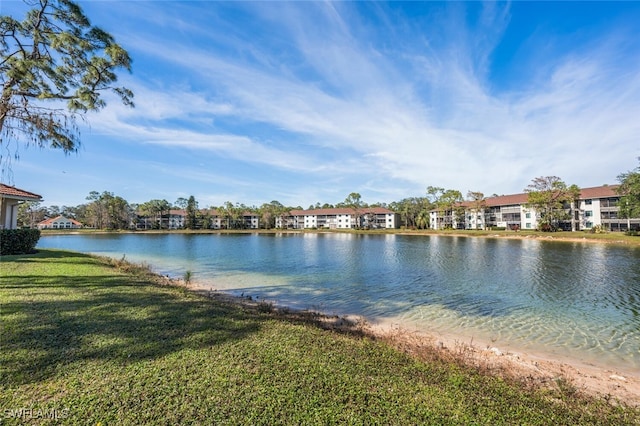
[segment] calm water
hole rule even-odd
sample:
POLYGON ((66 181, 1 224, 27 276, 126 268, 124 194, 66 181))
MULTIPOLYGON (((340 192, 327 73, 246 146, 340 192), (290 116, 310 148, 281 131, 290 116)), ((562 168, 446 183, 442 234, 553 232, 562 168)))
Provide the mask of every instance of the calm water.
POLYGON ((640 249, 597 244, 430 236, 327 234, 261 234, 153 235, 125 234, 121 235, 76 235, 42 236, 38 248, 59 248, 148 262, 158 272, 179 277, 187 270, 192 271, 194 279, 213 289, 265 299, 279 304, 322 311, 327 313, 364 315, 370 321, 391 321, 407 329, 456 334, 465 338, 492 342, 496 347, 533 351, 605 365, 640 373, 640 249))

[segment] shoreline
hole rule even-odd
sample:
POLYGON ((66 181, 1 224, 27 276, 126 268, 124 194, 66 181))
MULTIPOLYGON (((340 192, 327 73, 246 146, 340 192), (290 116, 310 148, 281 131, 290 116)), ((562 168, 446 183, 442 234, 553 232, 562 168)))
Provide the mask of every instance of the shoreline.
POLYGON ((459 334, 406 329, 397 324, 383 322, 367 325, 373 335, 389 341, 397 347, 404 348, 409 352, 419 354, 426 346, 428 351, 438 350, 448 352, 451 357, 479 370, 511 379, 536 387, 556 387, 561 383, 573 387, 578 392, 608 400, 613 398, 632 406, 640 406, 640 374, 580 360, 566 355, 558 356, 548 353, 502 346, 496 346, 486 341, 466 338, 459 334))
POLYGON ((522 231, 457 230, 408 230, 404 229, 372 230, 339 230, 317 229, 257 229, 235 230, 221 230, 213 229, 191 230, 178 229, 180 230, 119 230, 115 231, 103 230, 45 230, 40 236, 57 235, 126 234, 177 234, 196 235, 219 234, 283 234, 326 233, 370 235, 434 236, 476 238, 515 239, 522 239, 557 242, 614 244, 635 247, 640 247, 640 237, 634 237, 628 236, 621 232, 608 232, 601 234, 593 234, 582 231, 571 232, 567 231, 558 232, 522 231))
POLYGON ((334 315, 313 310, 298 310, 269 301, 258 301, 248 297, 237 296, 223 290, 215 290, 205 284, 194 281, 187 284, 178 279, 171 279, 172 284, 224 303, 229 303, 260 311, 273 312, 286 316, 310 318, 319 326, 340 332, 357 333, 382 341, 420 360, 442 360, 456 363, 476 369, 481 373, 494 375, 520 383, 527 387, 542 388, 557 388, 561 386, 578 393, 615 403, 619 402, 634 407, 640 407, 640 374, 595 364, 566 356, 554 356, 548 353, 522 350, 512 347, 497 347, 486 341, 471 339, 452 332, 437 332, 405 328, 396 321, 381 321, 373 323, 358 315, 334 315))

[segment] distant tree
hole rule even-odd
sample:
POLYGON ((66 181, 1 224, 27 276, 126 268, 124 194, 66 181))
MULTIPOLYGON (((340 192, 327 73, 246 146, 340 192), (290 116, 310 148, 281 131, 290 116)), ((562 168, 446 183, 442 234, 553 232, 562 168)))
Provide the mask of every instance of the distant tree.
POLYGON ((421 210, 418 214, 416 218, 416 227, 419 229, 428 229, 429 227, 429 212, 426 210, 421 210))
MULTIPOLYGON (((633 170, 620 174, 617 178, 621 185, 617 189, 617 193, 621 195, 619 206, 619 214, 621 218, 627 218, 627 229, 631 230, 630 218, 640 218, 640 165, 633 170)), ((638 159, 640 162, 640 157, 638 159)))
POLYGON ((127 52, 117 44, 110 34, 92 25, 79 6, 71 0, 39 0, 27 2, 33 7, 21 22, 10 16, 0 16, 0 80, 2 87, 0 102, 0 146, 6 151, 11 140, 41 147, 48 146, 70 152, 76 151, 81 141, 75 120, 87 112, 102 109, 106 104, 100 95, 107 90, 112 91, 125 105, 132 106, 133 93, 125 88, 112 86, 117 80, 116 72, 121 69, 131 71, 131 60, 127 52))
POLYGON ((178 209, 186 210, 188 203, 189 200, 185 198, 181 197, 180 197, 175 201, 174 206, 178 209))
POLYGON ((69 206, 63 205, 60 210, 60 214, 68 218, 76 219, 77 213, 77 207, 69 206))
POLYGON ((353 209, 356 227, 361 227, 361 219, 362 213, 361 208, 366 207, 366 203, 363 203, 360 194, 355 192, 351 192, 347 197, 343 203, 344 206, 348 208, 353 209))
POLYGON ((221 212, 226 223, 226 227, 229 229, 240 229, 244 227, 243 214, 246 208, 245 206, 238 203, 234 204, 228 200, 224 205, 217 209, 221 212))
POLYGON ((185 210, 186 214, 185 227, 188 229, 196 229, 198 220, 198 204, 194 196, 190 196, 187 202, 185 210))
POLYGON ((47 211, 47 217, 49 218, 53 218, 61 215, 61 210, 59 206, 57 205, 51 205, 46 209, 47 211))
POLYGON ((18 227, 36 228, 38 223, 46 219, 47 209, 42 206, 40 201, 28 201, 19 205, 18 210, 17 223, 18 227))
POLYGON ((401 221, 404 226, 408 228, 412 228, 416 227, 420 228, 424 228, 428 227, 429 219, 429 212, 433 206, 432 205, 428 198, 420 197, 411 197, 390 203, 389 208, 400 215, 401 221), (418 220, 421 215, 422 219, 418 220))
POLYGON ((87 204, 85 218, 90 225, 98 229, 128 229, 131 225, 133 220, 134 212, 125 199, 110 192, 106 191, 99 193, 93 190, 86 199, 91 202, 87 204))
POLYGON ((261 226, 266 229, 275 228, 276 224, 276 218, 280 215, 283 210, 289 210, 279 202, 274 200, 269 203, 264 203, 258 210, 261 217, 261 226))
MULTIPOLYGON (((168 228, 168 222, 165 227, 165 224, 163 218, 166 212, 168 214, 171 208, 171 204, 166 200, 153 199, 144 203, 140 204, 139 209, 141 214, 147 218, 153 217, 152 228, 157 229, 163 229, 168 228)), ((149 221, 145 220, 145 230, 148 226, 148 222, 149 221)))
POLYGON ((579 188, 575 185, 569 186, 558 177, 554 176, 547 176, 533 179, 531 184, 524 190, 528 195, 527 206, 534 209, 536 212, 538 223, 538 229, 545 231, 557 231, 560 227, 560 223, 564 221, 572 220, 571 205, 573 201, 579 198, 579 188))
POLYGON ((460 205, 463 200, 462 194, 460 191, 451 189, 445 190, 441 188, 434 188, 438 191, 429 195, 436 196, 434 203, 443 219, 443 228, 452 228, 455 222, 460 223, 464 216, 464 210, 460 205))
POLYGON ((88 204, 87 209, 86 216, 87 224, 97 229, 101 229, 104 228, 105 214, 105 207, 102 202, 100 193, 97 191, 91 191, 86 198, 90 203, 88 204))
POLYGON ((486 207, 486 198, 482 192, 472 191, 468 191, 467 197, 471 203, 470 205, 470 209, 474 217, 475 228, 478 229, 478 223, 477 216, 481 214, 481 212, 484 217, 484 211, 486 207))
POLYGON ((427 197, 431 203, 436 204, 439 200, 442 195, 445 191, 445 189, 441 187, 428 186, 427 189, 427 197))

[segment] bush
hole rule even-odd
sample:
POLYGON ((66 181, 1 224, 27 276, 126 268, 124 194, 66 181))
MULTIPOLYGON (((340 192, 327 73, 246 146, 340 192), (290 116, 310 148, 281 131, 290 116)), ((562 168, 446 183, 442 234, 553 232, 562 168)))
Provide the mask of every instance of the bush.
POLYGON ((40 237, 40 230, 36 229, 2 229, 0 232, 0 255, 5 255, 26 254, 35 252, 35 247, 40 237))
POLYGON ((630 230, 624 233, 627 235, 630 236, 640 236, 640 231, 638 230, 630 230))

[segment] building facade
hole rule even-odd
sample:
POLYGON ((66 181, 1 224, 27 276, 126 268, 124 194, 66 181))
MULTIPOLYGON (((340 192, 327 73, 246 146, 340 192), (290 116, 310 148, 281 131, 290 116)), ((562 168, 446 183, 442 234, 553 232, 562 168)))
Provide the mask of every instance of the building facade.
POLYGON ((58 217, 52 218, 47 219, 37 224, 38 229, 79 229, 83 227, 82 223, 79 222, 74 219, 68 218, 64 216, 60 215, 58 217))
POLYGON ((27 201, 40 201, 43 199, 40 195, 11 186, 3 184, 0 184, 0 229, 16 229, 17 227, 18 206, 27 201))
MULTIPOLYGON (((214 209, 199 211, 196 227, 198 229, 259 229, 259 217, 256 213, 245 212, 237 220, 236 224, 231 224, 229 217, 220 213, 214 209)), ((138 215, 136 229, 142 230, 155 229, 159 228, 172 230, 185 228, 187 215, 186 210, 173 209, 160 216, 152 216, 138 215)))
MULTIPOLYGON (((482 229, 501 228, 513 230, 535 230, 538 226, 538 215, 534 209, 527 207, 528 194, 523 193, 486 198, 482 208, 474 208, 471 202, 460 203, 460 212, 434 210, 430 212, 430 228, 435 229, 443 229, 448 226, 457 229, 482 229)), ((640 230, 640 218, 623 219, 618 216, 620 197, 616 191, 618 185, 606 185, 602 186, 581 189, 580 196, 575 204, 567 205, 566 210, 572 219, 559 223, 562 230, 591 230, 595 228, 612 231, 640 230)))
POLYGON ((356 210, 352 208, 337 208, 321 209, 299 210, 292 210, 287 214, 280 216, 276 218, 276 228, 287 229, 353 229, 357 228, 374 229, 394 229, 400 227, 399 215, 391 210, 381 207, 373 207, 371 208, 364 208, 356 210))

